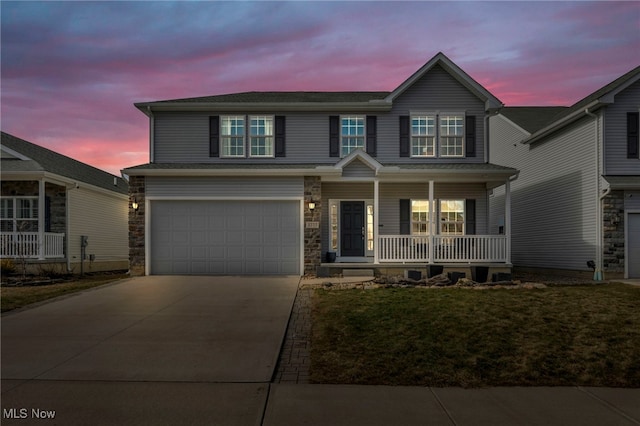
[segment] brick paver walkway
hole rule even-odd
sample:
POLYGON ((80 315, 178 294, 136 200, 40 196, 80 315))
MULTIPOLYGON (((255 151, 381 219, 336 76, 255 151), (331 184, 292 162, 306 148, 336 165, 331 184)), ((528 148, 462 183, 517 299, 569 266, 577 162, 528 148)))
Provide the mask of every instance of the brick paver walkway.
POLYGON ((298 288, 287 330, 284 344, 280 354, 277 371, 274 379, 274 383, 287 383, 308 384, 310 381, 310 347, 311 325, 311 305, 310 301, 312 289, 308 289, 298 288))

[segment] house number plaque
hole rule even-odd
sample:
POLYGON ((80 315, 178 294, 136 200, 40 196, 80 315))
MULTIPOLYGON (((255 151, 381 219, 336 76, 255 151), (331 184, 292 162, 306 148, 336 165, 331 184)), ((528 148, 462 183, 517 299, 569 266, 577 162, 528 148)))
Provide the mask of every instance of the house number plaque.
POLYGON ((306 228, 311 229, 315 229, 319 228, 319 222, 317 221, 308 221, 310 222, 306 222, 306 228))

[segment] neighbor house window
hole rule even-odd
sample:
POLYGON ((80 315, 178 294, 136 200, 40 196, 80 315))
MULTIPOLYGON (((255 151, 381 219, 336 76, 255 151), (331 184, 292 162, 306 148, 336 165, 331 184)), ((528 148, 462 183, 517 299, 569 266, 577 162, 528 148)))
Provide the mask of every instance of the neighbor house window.
POLYGON ((465 211, 464 212, 465 200, 440 200, 440 234, 445 235, 464 235, 465 211))
POLYGON ((365 146, 365 116, 343 116, 341 119, 341 155, 342 157, 346 156, 355 149, 364 148, 365 146))
POLYGON ((249 152, 251 157, 274 157, 274 133, 273 116, 250 116, 250 148, 249 152))
POLYGON ((411 116, 411 157, 431 157, 435 156, 436 116, 411 116))
POLYGON ((245 157, 245 116, 221 116, 221 134, 222 156, 227 157, 245 157))
POLYGON ((20 198, 6 198, 2 197, 0 204, 0 226, 2 232, 38 232, 38 200, 36 197, 20 198))
POLYGON ((414 235, 429 235, 429 200, 411 200, 411 233, 414 235))
POLYGON ((440 129, 440 157, 464 157, 464 115, 447 115, 439 115, 440 129))

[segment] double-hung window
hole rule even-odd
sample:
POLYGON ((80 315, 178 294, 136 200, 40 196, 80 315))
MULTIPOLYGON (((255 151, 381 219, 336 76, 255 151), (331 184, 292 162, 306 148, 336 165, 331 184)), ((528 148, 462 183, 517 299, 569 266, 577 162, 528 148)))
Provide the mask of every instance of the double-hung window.
POLYGON ((250 116, 250 148, 249 152, 251 157, 274 157, 274 125, 272 116, 250 116))
POLYGON ((416 157, 435 157, 436 117, 432 115, 411 116, 411 156, 416 157))
POLYGON ((418 113, 411 116, 411 123, 410 134, 411 138, 410 147, 411 157, 464 157, 464 135, 465 115, 457 113, 418 113))
POLYGON ((429 235, 430 231, 429 222, 429 200, 411 200, 411 235, 429 235))
POLYGON ((440 157, 464 157, 464 115, 446 114, 448 115, 440 115, 440 157))
POLYGON ((246 157, 248 152, 249 157, 274 157, 274 116, 222 116, 220 123, 221 153, 223 157, 246 157))
POLYGON ((365 145, 365 116, 341 116, 341 156, 345 157, 351 152, 356 149, 364 149, 365 145))
MULTIPOLYGON (((439 235, 465 235, 465 200, 439 200, 439 208, 440 224, 439 235)), ((411 235, 430 235, 429 209, 429 200, 411 200, 411 235)))
POLYGON ((245 157, 245 116, 221 116, 221 136, 222 156, 227 157, 245 157))
POLYGON ((440 227, 440 235, 464 235, 465 223, 465 200, 440 200, 440 218, 441 222, 440 227))
POLYGON ((38 199, 34 197, 17 198, 5 198, 3 197, 0 202, 0 227, 2 232, 38 232, 38 199))

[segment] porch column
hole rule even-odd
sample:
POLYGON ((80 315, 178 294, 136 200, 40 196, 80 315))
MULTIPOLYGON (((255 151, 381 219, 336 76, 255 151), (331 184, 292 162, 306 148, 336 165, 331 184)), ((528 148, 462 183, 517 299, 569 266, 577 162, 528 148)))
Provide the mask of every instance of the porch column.
POLYGON ((378 239, 379 229, 379 183, 378 179, 374 179, 374 199, 373 228, 374 250, 374 264, 379 264, 379 243, 378 239))
POLYGON ((38 201, 38 260, 45 260, 45 183, 44 179, 39 180, 38 201))
POLYGON ((506 262, 511 264, 511 202, 510 185, 510 181, 508 178, 505 185, 505 223, 504 225, 506 241, 506 262))
POLYGON ((435 214, 434 191, 434 181, 430 179, 428 193, 429 191, 429 225, 428 248, 428 263, 431 264, 433 263, 433 255, 434 251, 433 244, 434 246, 435 224, 435 214))

